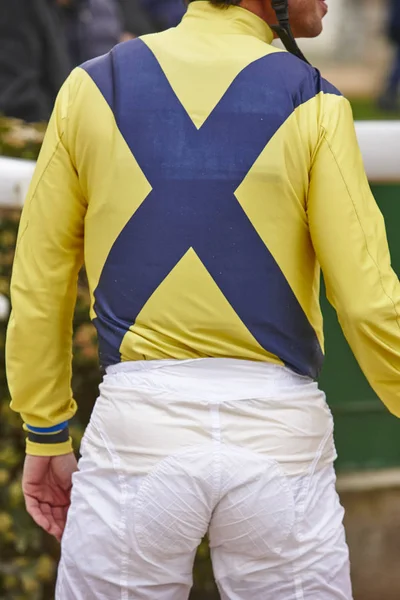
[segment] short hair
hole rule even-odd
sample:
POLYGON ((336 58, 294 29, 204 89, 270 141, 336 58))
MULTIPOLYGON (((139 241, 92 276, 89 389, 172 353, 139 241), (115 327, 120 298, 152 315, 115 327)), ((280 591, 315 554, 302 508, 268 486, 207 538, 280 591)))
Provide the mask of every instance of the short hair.
MULTIPOLYGON (((217 6, 224 6, 226 7, 232 5, 238 5, 240 4, 242 0, 209 0, 210 3, 217 6)), ((189 2, 190 3, 195 0, 188 0, 189 2)))

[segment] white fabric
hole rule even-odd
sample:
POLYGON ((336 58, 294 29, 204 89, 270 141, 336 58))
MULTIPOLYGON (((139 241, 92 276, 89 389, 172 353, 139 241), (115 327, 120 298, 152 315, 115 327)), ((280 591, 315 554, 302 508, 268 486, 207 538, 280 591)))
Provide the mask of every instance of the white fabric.
POLYGON ((204 535, 209 534, 214 571, 222 600, 352 600, 348 553, 342 524, 343 514, 335 489, 333 429, 332 418, 323 394, 314 382, 279 366, 224 359, 126 364, 109 369, 83 442, 79 473, 74 476, 72 504, 63 541, 56 600, 187 600, 192 583, 192 567, 197 547, 204 535))

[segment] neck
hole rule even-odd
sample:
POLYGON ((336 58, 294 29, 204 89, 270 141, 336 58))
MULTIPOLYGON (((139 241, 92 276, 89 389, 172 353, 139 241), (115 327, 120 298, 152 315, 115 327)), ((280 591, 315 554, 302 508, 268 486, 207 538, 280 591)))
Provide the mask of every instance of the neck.
POLYGON ((269 0, 243 0, 240 4, 241 7, 253 13, 263 20, 269 25, 273 25, 277 23, 276 15, 272 8, 269 0))
MULTIPOLYGON (((266 22, 269 26, 278 24, 275 12, 272 8, 270 0, 242 0, 239 6, 251 12, 266 22)), ((274 31, 274 38, 278 37, 274 31)))

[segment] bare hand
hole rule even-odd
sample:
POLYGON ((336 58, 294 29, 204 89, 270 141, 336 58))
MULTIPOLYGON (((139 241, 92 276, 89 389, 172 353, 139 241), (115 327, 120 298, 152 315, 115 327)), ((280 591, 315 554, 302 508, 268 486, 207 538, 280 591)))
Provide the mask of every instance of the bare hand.
POLYGON ((67 515, 70 504, 70 500, 72 484, 72 475, 77 469, 77 463, 74 453, 55 457, 41 457, 28 455, 25 460, 22 484, 27 510, 37 524, 47 532, 55 537, 60 541, 65 527, 67 515))

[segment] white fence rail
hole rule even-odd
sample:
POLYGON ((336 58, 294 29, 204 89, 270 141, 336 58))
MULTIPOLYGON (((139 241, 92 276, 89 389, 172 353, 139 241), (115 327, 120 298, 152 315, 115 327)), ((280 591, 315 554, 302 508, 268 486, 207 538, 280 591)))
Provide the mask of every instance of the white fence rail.
POLYGON ((362 153, 367 174, 370 182, 381 182, 385 183, 394 182, 400 182, 400 121, 363 121, 356 123, 356 129, 359 142, 362 153))
MULTIPOLYGON (((400 121, 364 121, 356 123, 356 129, 362 153, 367 174, 371 182, 400 182, 400 121)), ((32 161, 0 157, 0 206, 7 207, 22 207, 35 165, 32 161)))
POLYGON ((35 162, 33 161, 0 157, 0 207, 22 207, 35 167, 35 162))

